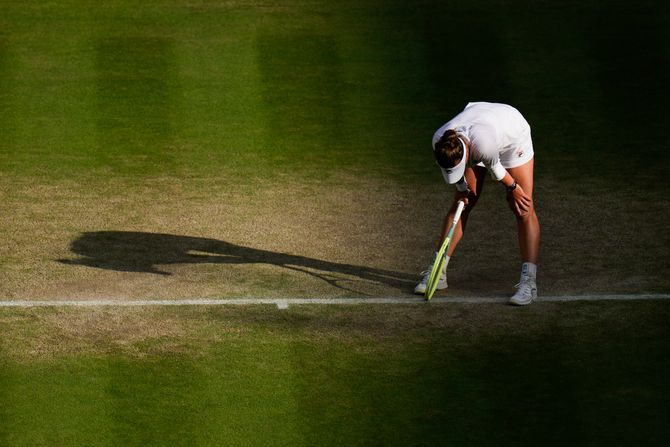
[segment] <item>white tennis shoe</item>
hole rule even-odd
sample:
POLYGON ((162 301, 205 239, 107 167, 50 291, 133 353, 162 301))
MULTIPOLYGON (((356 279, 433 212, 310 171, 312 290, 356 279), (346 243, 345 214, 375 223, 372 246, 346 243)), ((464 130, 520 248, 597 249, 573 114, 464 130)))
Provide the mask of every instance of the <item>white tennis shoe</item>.
POLYGON ((516 293, 510 298, 509 303, 513 305, 524 306, 532 303, 537 297, 537 287, 535 279, 527 275, 521 275, 521 281, 515 286, 517 289, 516 293))
MULTIPOLYGON (((429 266, 427 270, 420 272, 423 276, 422 280, 418 283, 414 290, 414 293, 420 295, 424 295, 426 291, 427 285, 434 260, 437 254, 436 252, 433 258, 433 263, 429 266)), ((440 278, 437 284, 436 290, 445 290, 448 286, 447 282, 446 269, 446 264, 442 270, 440 278)))

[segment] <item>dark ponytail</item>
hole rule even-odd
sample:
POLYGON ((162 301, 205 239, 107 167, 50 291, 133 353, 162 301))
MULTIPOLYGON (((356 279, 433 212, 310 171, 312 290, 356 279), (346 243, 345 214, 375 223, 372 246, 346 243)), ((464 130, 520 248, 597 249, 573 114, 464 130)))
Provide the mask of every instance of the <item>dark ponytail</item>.
POLYGON ((465 149, 465 138, 452 129, 448 129, 436 143, 434 149, 434 155, 437 162, 440 166, 446 169, 453 168, 463 158, 465 149))

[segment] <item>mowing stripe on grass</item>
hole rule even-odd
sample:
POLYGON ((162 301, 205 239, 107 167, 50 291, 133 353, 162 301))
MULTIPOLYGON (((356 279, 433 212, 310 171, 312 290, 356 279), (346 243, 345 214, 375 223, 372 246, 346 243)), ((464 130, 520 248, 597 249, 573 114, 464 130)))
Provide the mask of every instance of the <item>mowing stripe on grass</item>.
MULTIPOLYGON (((159 306, 207 306, 230 305, 275 305, 280 309, 285 309, 292 305, 302 305, 317 304, 321 305, 402 304, 423 304, 427 302, 421 297, 375 297, 371 298, 247 298, 225 299, 190 299, 168 300, 68 300, 61 301, 49 300, 30 300, 0 301, 0 307, 106 307, 159 306)), ((670 294, 607 294, 603 295, 585 295, 551 296, 538 297, 537 302, 607 301, 656 300, 665 300, 670 299, 670 294)), ((445 304, 454 303, 477 304, 504 303, 508 301, 508 297, 436 297, 431 300, 431 304, 445 304)))

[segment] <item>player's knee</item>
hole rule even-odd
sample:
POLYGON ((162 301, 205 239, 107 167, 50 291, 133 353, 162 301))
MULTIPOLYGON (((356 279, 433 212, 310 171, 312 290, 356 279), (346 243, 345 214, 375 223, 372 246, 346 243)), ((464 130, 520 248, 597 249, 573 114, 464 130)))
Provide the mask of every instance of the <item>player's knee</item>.
POLYGON ((535 214, 534 202, 531 198, 529 205, 526 209, 517 209, 517 207, 510 203, 510 206, 517 220, 526 221, 532 219, 535 214))

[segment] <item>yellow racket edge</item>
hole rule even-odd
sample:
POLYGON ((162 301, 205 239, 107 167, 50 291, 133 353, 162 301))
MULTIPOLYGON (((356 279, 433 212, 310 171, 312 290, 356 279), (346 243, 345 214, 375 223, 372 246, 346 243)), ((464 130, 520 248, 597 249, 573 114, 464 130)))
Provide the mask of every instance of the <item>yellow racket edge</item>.
POLYGON ((437 284, 438 284, 445 261, 445 254, 449 244, 451 238, 446 238, 437 254, 437 255, 431 269, 426 288, 425 297, 426 301, 430 301, 432 298, 437 288, 437 284))
POLYGON ((460 218, 462 212, 465 205, 463 201, 459 201, 451 224, 446 237, 441 246, 434 261, 428 280, 425 293, 425 297, 426 301, 430 301, 435 293, 441 274, 442 269, 445 261, 445 256, 457 223, 460 218))

